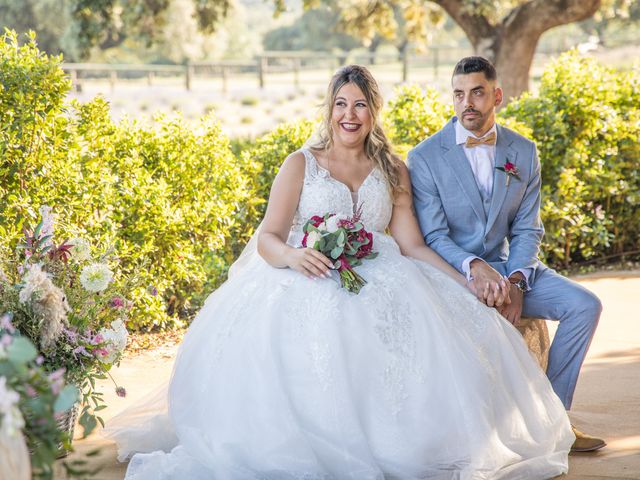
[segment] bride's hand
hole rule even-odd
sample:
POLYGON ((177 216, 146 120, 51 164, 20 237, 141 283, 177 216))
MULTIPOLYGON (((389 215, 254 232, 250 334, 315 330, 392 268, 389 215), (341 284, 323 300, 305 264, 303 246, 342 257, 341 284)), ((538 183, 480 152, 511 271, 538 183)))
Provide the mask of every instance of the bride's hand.
POLYGON ((330 270, 333 266, 329 258, 318 251, 311 248, 296 248, 298 249, 293 249, 288 258, 287 263, 289 267, 301 273, 310 278, 316 278, 321 277, 326 278, 330 278, 330 270))

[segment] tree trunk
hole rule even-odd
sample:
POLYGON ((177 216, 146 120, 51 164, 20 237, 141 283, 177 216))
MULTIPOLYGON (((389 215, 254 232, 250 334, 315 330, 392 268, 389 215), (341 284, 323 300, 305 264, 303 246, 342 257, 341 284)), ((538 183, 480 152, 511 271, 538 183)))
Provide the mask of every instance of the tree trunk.
POLYGON ((536 48, 540 35, 533 32, 515 32, 496 29, 492 39, 484 39, 474 45, 475 54, 480 55, 490 60, 495 66, 498 73, 499 84, 503 90, 504 94, 503 106, 529 89, 529 76, 536 48))
POLYGON ((542 34, 553 27, 583 20, 590 17, 600 8, 601 0, 529 0, 513 8, 497 23, 493 23, 485 16, 468 7, 468 3, 463 0, 430 0, 441 6, 464 31, 477 55, 481 55, 492 61, 496 67, 505 98, 503 105, 529 88, 529 74, 537 44, 542 34))

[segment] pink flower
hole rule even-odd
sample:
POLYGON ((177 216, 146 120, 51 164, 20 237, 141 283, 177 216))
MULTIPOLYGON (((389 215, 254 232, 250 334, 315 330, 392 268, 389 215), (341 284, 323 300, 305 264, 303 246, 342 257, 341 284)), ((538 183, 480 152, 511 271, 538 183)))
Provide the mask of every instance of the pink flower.
POLYGON ((15 328, 11 322, 11 317, 7 314, 6 314, 1 317, 0 322, 0 327, 6 330, 10 333, 14 333, 15 332, 15 328))
POLYGON ((512 172, 516 172, 517 169, 513 163, 507 161, 504 166, 505 170, 505 171, 510 173, 512 172))
POLYGON ((31 385, 27 384, 25 386, 25 390, 27 394, 30 398, 33 398, 37 396, 37 392, 36 391, 31 385))
POLYGON ((105 357, 109 355, 109 353, 106 349, 102 348, 97 348, 99 349, 95 349, 94 352, 95 353, 103 357, 105 357))
POLYGON ((118 296, 114 296, 111 300, 111 306, 114 308, 120 308, 124 307, 125 303, 123 299, 122 298, 118 296))
POLYGON ((65 369, 61 368, 57 370, 48 375, 48 377, 51 387, 51 389, 54 395, 58 395, 62 389, 64 385, 64 379, 65 369))
POLYGON ((354 222, 348 219, 341 219, 343 220, 339 220, 337 225, 338 225, 339 228, 352 229, 353 229, 355 225, 354 222))
POLYGON ((95 345, 102 343, 104 340, 103 336, 100 334, 98 334, 94 336, 91 343, 92 343, 95 345))

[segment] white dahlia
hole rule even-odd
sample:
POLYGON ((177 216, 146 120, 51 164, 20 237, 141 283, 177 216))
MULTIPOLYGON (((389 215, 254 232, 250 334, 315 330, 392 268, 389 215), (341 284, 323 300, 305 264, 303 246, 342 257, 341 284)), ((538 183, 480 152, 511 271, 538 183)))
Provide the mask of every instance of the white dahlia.
POLYGON ((81 270, 80 279, 81 284, 87 291, 94 292, 100 292, 106 289, 111 281, 113 280, 113 274, 108 265, 99 263, 95 263, 86 266, 81 270))

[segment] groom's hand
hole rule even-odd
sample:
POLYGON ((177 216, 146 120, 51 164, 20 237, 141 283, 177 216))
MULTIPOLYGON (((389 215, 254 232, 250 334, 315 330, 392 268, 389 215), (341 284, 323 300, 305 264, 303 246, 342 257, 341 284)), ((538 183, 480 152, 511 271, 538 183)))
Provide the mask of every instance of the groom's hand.
POLYGON ((502 306, 497 308, 498 312, 507 319, 510 323, 515 324, 520 320, 522 312, 524 293, 513 284, 510 284, 510 295, 511 303, 507 305, 503 304, 502 306))
POLYGON ((510 286, 508 281, 487 263, 480 259, 473 259, 470 264, 470 271, 473 278, 473 290, 478 299, 490 307, 500 307, 511 303, 510 295, 510 286))

